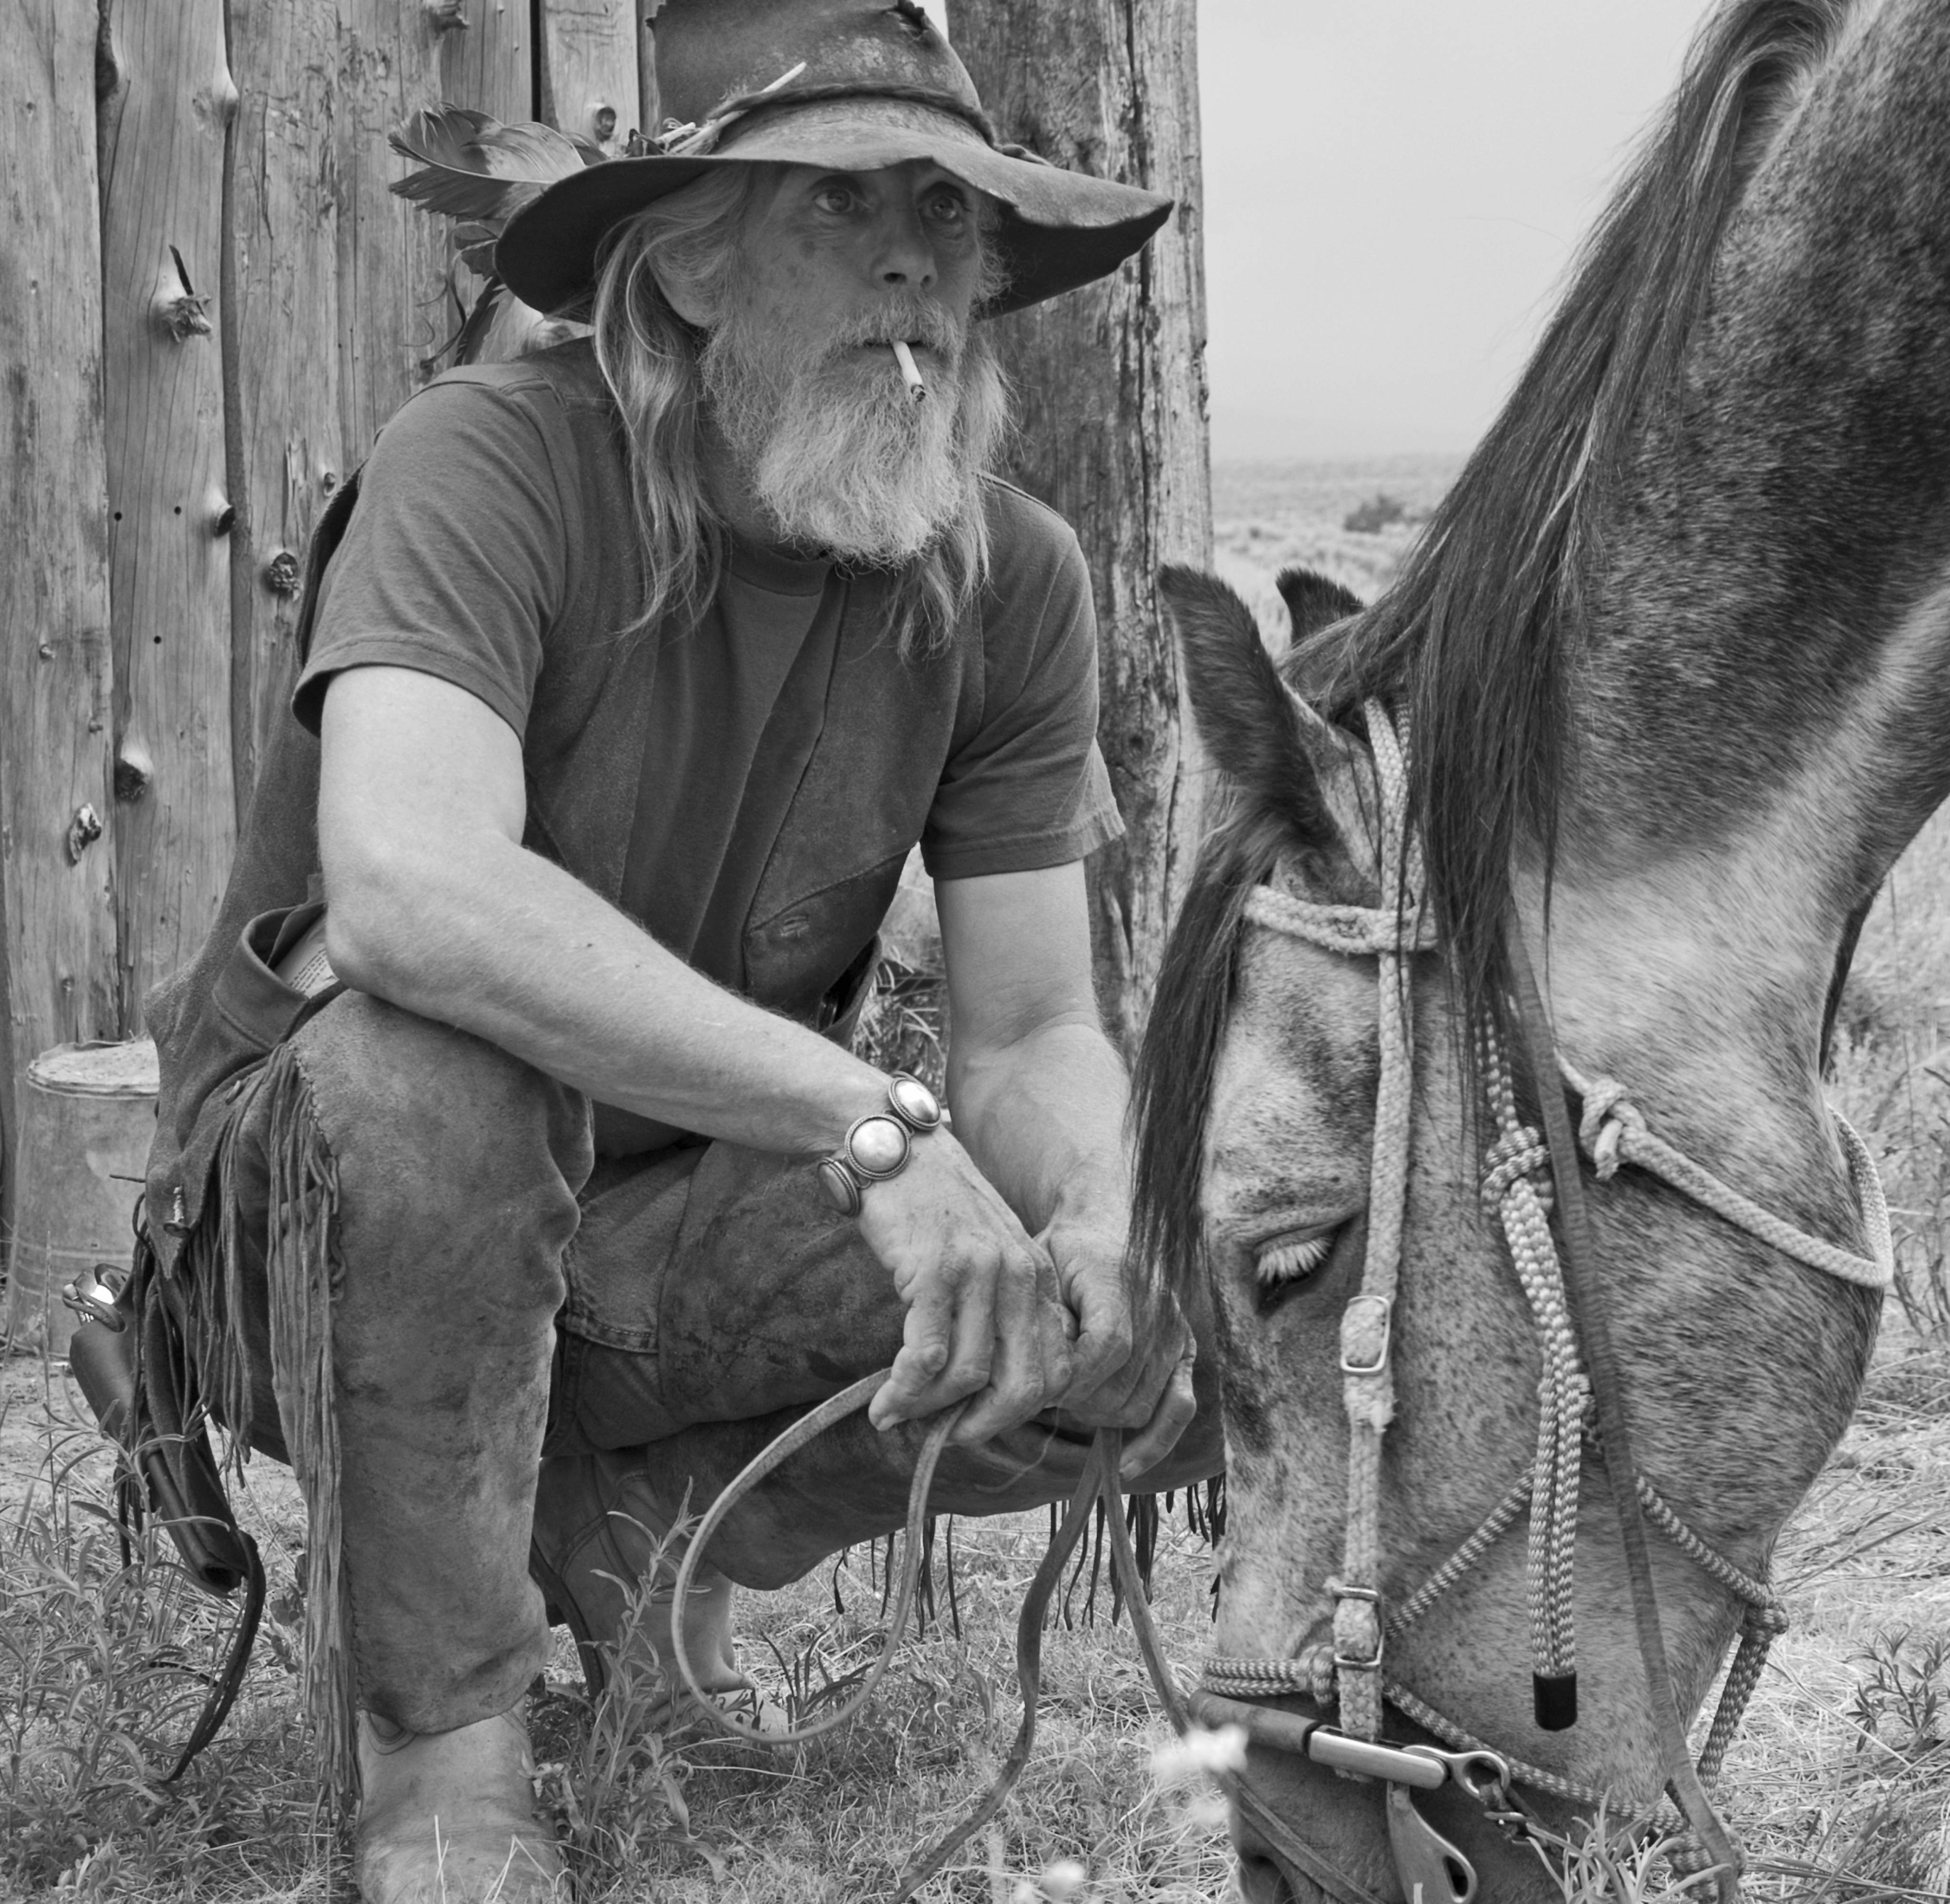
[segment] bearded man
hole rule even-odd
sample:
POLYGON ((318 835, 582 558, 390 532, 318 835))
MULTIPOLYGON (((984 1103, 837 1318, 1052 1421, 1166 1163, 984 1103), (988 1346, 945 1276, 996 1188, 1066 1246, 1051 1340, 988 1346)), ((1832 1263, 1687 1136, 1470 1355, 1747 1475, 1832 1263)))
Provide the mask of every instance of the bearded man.
POLYGON ((201 958, 152 1003, 165 1086, 148 1194, 154 1249, 188 1290, 204 1389, 235 1433, 296 1467, 310 1512, 308 1633, 313 1708, 360 1791, 359 1881, 369 1902, 551 1895, 562 1865, 534 1805, 520 1700, 565 1622, 601 1681, 635 1580, 653 1595, 640 1644, 662 1655, 654 1571, 681 1518, 808 1406, 891 1363, 870 1411, 806 1450, 732 1516, 685 1635, 707 1688, 735 1689, 730 1581, 769 1587, 900 1521, 923 1423, 967 1398, 932 1499, 944 1511, 1005 1512, 1067 1493, 1096 1425, 1131 1430, 1126 1478, 1156 1488, 1216 1470, 1216 1411, 1194 1395, 1195 1330, 1149 1268, 1127 1260, 1123 1075, 1095 1016, 1081 861, 1119 829, 1096 744, 1094 632, 1084 564, 1066 525, 989 473, 1007 422, 1003 383, 977 320, 1099 276, 1139 247, 1170 210, 1163 201, 998 149, 963 67, 910 0, 670 0, 657 28, 665 103, 697 132, 554 185, 508 226, 497 263, 529 303, 590 316, 590 339, 436 380, 392 419, 315 562, 292 714, 270 749, 221 918, 201 958), (884 1076, 847 1049, 883 916, 915 842, 936 876, 951 1009, 951 1131, 924 1086, 884 1076))

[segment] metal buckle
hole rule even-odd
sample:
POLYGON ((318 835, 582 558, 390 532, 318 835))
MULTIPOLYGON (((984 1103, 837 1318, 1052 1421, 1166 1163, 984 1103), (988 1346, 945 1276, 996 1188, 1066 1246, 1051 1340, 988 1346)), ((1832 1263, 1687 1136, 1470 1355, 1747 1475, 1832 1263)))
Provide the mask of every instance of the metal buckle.
POLYGON ((1382 1594, 1377 1588, 1351 1585, 1331 1576, 1324 1584, 1328 1591, 1337 1600, 1363 1601, 1375 1608, 1377 1640, 1372 1657, 1347 1655, 1335 1649, 1332 1656, 1335 1669, 1372 1672, 1380 1669, 1385 1650, 1386 1624, 1381 1614, 1382 1594))
POLYGON ((1342 1374, 1352 1377, 1377 1377, 1387 1368, 1391 1350, 1392 1299, 1373 1293, 1361 1293, 1350 1299, 1342 1318, 1342 1339, 1344 1346, 1339 1365, 1342 1374), (1365 1303, 1376 1305, 1381 1311, 1381 1342, 1374 1360, 1369 1364, 1358 1364, 1350 1361, 1345 1348, 1348 1320, 1357 1305, 1365 1303))

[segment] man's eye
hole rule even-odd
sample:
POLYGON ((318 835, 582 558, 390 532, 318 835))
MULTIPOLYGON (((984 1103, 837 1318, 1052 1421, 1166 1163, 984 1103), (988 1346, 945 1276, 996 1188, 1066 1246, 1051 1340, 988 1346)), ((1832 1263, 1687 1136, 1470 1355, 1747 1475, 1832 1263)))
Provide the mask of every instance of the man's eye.
POLYGON ((930 202, 928 208, 930 215, 939 221, 947 223, 958 223, 967 217, 967 202, 958 194, 950 191, 936 194, 930 202))
POLYGON ((824 188, 815 195, 815 202, 817 207, 823 211, 836 215, 843 214, 852 209, 855 202, 855 195, 849 188, 837 186, 824 188))

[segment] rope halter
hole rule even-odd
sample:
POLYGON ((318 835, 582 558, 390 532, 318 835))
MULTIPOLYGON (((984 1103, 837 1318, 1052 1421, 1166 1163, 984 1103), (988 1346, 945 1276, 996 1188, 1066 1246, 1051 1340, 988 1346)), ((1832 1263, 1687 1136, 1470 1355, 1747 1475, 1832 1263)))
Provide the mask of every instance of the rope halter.
MULTIPOLYGON (((1608 1794, 1487 1747, 1387 1673, 1387 1643, 1422 1617, 1525 1515, 1535 1719, 1543 1730, 1563 1729, 1576 1720, 1576 1654, 1572 1591, 1580 1480, 1585 1444, 1599 1445, 1593 1402, 1550 1219, 1555 1201, 1549 1150, 1540 1131, 1519 1122, 1509 1059, 1487 1025, 1475 1031, 1495 1132, 1484 1162, 1481 1200, 1501 1227, 1540 1349, 1537 1444, 1534 1461, 1454 1553, 1415 1591, 1390 1608, 1380 1591, 1381 1444, 1396 1408, 1391 1364, 1410 1153, 1413 1028, 1404 960, 1436 943, 1424 902, 1419 843, 1409 836, 1404 750, 1386 708, 1372 700, 1364 707, 1381 804, 1382 907, 1323 906, 1263 886, 1249 895, 1244 916, 1255 926, 1346 957, 1373 957, 1378 965, 1379 1066, 1366 1247, 1361 1285, 1342 1314, 1341 1369, 1350 1433, 1347 1528, 1341 1567, 1325 1584, 1335 1603, 1332 1641, 1293 1659, 1208 1658, 1201 1704, 1210 1718, 1236 1719, 1263 1744, 1298 1749, 1283 1734, 1291 1716, 1260 1711, 1252 1702, 1296 1694, 1338 1711, 1338 1728, 1307 1722, 1307 1754, 1356 1778, 1370 1773, 1385 1703, 1470 1759, 1503 1773, 1462 1780, 1493 1818, 1542 1852, 1565 1843, 1509 1797, 1511 1781, 1595 1809, 1608 1794)), ((1560 1056, 1558 1066, 1584 1107, 1578 1140, 1604 1182, 1626 1163, 1649 1172, 1734 1225, 1810 1268, 1867 1287, 1886 1289, 1893 1276, 1887 1208, 1867 1146, 1838 1112, 1834 1115, 1872 1252, 1866 1258, 1808 1234, 1760 1207, 1652 1132, 1622 1085, 1609 1078, 1588 1079, 1560 1056)), ((1631 1482, 1646 1520, 1744 1607, 1738 1648, 1697 1767, 1702 1786, 1716 1779, 1772 1641, 1788 1622, 1768 1582, 1718 1554, 1677 1516, 1641 1473, 1631 1482)), ((1469 1863, 1414 1812, 1400 1772, 1380 1771, 1390 1781, 1388 1822, 1404 1891, 1421 1884, 1428 1904, 1466 1904, 1475 1884, 1469 1863)), ((1670 1830, 1684 1821, 1664 1802, 1653 1821, 1670 1830)))

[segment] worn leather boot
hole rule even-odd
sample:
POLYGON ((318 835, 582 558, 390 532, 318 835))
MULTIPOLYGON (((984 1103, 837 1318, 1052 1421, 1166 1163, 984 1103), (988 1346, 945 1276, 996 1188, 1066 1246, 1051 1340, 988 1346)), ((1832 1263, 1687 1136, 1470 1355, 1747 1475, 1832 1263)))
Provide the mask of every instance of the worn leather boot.
POLYGON ((356 1874, 363 1904, 558 1904, 568 1896, 564 1865, 552 1831, 536 1816, 529 1736, 519 1711, 512 1711, 447 1732, 415 1734, 364 1713, 360 1716, 358 1750, 363 1794, 357 1834, 356 1874))
MULTIPOLYGON (((675 1573, 685 1551, 681 1538, 670 1536, 678 1515, 656 1495, 643 1450, 544 1459, 537 1491, 529 1570, 547 1601, 550 1623, 566 1625, 576 1640, 592 1698, 600 1697, 611 1678, 610 1655, 616 1657, 618 1670, 637 1680, 650 1722, 660 1724, 674 1715, 686 1694, 672 1660, 669 1612, 675 1573), (653 1582, 639 1617, 628 1619, 628 1592, 646 1578, 653 1582)), ((708 1694, 750 1693, 753 1683, 738 1670, 731 1626, 733 1582, 715 1569, 703 1568, 687 1598, 685 1637, 687 1656, 700 1685, 708 1694)))

